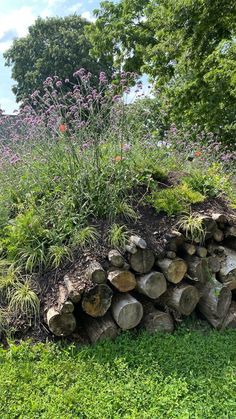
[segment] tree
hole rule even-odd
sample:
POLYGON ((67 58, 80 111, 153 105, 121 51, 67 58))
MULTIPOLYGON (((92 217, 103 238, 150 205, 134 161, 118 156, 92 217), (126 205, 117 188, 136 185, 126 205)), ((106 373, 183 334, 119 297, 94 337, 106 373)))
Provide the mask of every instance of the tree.
POLYGON ((120 3, 102 2, 100 10, 95 11, 97 19, 93 27, 88 28, 90 39, 93 45, 93 54, 98 57, 104 50, 108 58, 115 57, 114 65, 122 65, 126 69, 132 67, 133 71, 144 72, 149 75, 156 85, 169 99, 170 107, 169 112, 175 122, 191 124, 197 123, 203 128, 216 131, 227 140, 234 141, 236 130, 235 116, 236 112, 236 4, 235 0, 180 0, 121 0, 120 3))
POLYGON ((90 55, 91 44, 85 33, 85 29, 92 24, 79 16, 74 15, 61 18, 38 18, 34 24, 29 27, 29 34, 25 37, 14 40, 12 47, 4 54, 7 66, 12 66, 12 78, 17 82, 13 88, 17 101, 21 101, 29 95, 35 90, 41 88, 44 80, 50 76, 57 76, 62 79, 69 78, 73 82, 73 74, 78 68, 82 67, 91 72, 96 80, 100 71, 106 71, 109 75, 111 72, 111 61, 102 54, 97 58, 92 58, 90 55))

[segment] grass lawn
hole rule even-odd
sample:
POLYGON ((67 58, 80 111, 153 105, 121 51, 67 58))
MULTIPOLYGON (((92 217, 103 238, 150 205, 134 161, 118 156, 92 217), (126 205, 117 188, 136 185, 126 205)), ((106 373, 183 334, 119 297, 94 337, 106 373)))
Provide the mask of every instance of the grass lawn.
POLYGON ((63 419, 76 418, 151 418, 205 418, 236 418, 236 331, 212 332, 192 331, 180 329, 172 335, 158 335, 150 336, 144 333, 138 336, 130 333, 124 333, 114 342, 104 342, 94 347, 75 348, 76 346, 60 346, 56 344, 38 344, 34 346, 26 343, 11 347, 9 351, 0 350, 0 419, 27 418, 63 419))

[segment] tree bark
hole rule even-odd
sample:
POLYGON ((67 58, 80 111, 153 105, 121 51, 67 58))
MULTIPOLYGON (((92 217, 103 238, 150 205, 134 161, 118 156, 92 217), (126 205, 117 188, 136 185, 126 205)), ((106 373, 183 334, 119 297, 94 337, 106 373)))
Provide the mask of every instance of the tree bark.
POLYGON ((162 260, 157 261, 157 265, 158 265, 169 282, 171 282, 175 284, 180 282, 184 277, 187 271, 187 266, 186 262, 182 259, 178 258, 173 260, 167 258, 162 260))
POLYGON ((227 314, 229 308, 231 303, 232 296, 231 292, 229 288, 223 285, 213 277, 210 282, 206 283, 208 284, 202 288, 201 297, 199 302, 198 307, 200 311, 212 326, 217 329, 220 329, 222 325, 224 319, 227 314))
POLYGON ((82 292, 81 288, 78 283, 78 281, 73 280, 73 281, 70 279, 68 275, 67 274, 64 278, 64 282, 67 290, 68 296, 69 299, 75 304, 76 304, 81 300, 81 296, 82 292))
POLYGON ((59 288, 59 292, 57 306, 57 310, 59 313, 60 314, 65 314, 72 313, 74 310, 74 306, 72 301, 68 300, 68 293, 66 288, 62 285, 60 285, 59 288))
POLYGON ((231 290, 236 289, 236 251, 232 250, 228 248, 225 248, 225 250, 226 258, 222 261, 221 268, 219 272, 219 280, 224 284, 230 288, 231 290))
POLYGON ((209 269, 212 273, 216 273, 220 271, 221 265, 219 257, 215 256, 209 256, 207 259, 207 261, 209 269))
POLYGON ((169 288, 165 294, 161 297, 160 297, 159 301, 163 306, 163 304, 177 311, 183 315, 190 315, 194 310, 200 299, 200 294, 196 287, 192 285, 186 284, 181 284, 181 285, 174 287, 169 288))
POLYGON ((108 273, 108 279, 113 286, 119 291, 121 292, 125 292, 133 290, 136 286, 136 281, 135 277, 130 271, 122 270, 115 270, 108 273))
POLYGON ((143 276, 137 278, 137 289, 140 293, 145 295, 152 299, 156 299, 157 298, 165 292, 167 288, 167 284, 166 280, 164 276, 161 272, 157 272, 153 271, 143 276))
POLYGON ((236 329, 236 302, 234 301, 232 301, 228 312, 224 320, 222 325, 222 329, 228 328, 232 329, 236 329))
POLYGON ((125 294, 117 294, 114 298, 112 304, 112 313, 115 320, 118 325, 121 329, 126 330, 131 329, 137 326, 140 322, 142 318, 143 314, 143 308, 142 304, 129 294, 127 293, 125 294))
POLYGON ((118 250, 114 249, 108 253, 108 259, 111 264, 115 267, 120 268, 124 266, 125 262, 125 260, 118 250))
POLYGON ((75 330, 76 326, 76 321, 75 317, 72 313, 62 314, 61 314, 53 307, 47 311, 47 322, 49 329, 54 335, 63 337, 64 336, 68 336, 75 330))
POLYGON ((188 273, 190 277, 192 280, 197 282, 204 283, 206 282, 209 276, 208 269, 208 265, 206 260, 202 258, 200 258, 196 256, 192 256, 187 258, 188 268, 188 273))
POLYGON ((86 316, 83 323, 90 340, 93 344, 95 344, 99 341, 106 339, 113 339, 117 336, 119 332, 118 328, 116 324, 109 313, 106 313, 105 316, 98 318, 93 318, 89 316, 86 316))
POLYGON ((111 304, 113 292, 109 286, 105 284, 97 284, 84 293, 82 300, 82 309, 88 314, 93 317, 102 317, 106 313, 109 308, 111 304))
POLYGON ((132 244, 133 244, 139 248, 144 250, 145 249, 147 248, 147 244, 145 240, 144 241, 141 237, 134 235, 133 234, 130 238, 131 245, 132 244))
POLYGON ((105 271, 99 262, 95 261, 93 261, 93 263, 92 261, 87 269, 86 274, 86 275, 88 279, 94 283, 101 284, 106 282, 106 273, 105 271))
POLYGON ((170 333, 174 331, 174 323, 172 318, 170 314, 162 311, 157 310, 151 303, 146 303, 144 306, 144 313, 140 325, 144 328, 150 333, 161 332, 168 332, 170 333))
POLYGON ((133 270, 138 273, 143 274, 149 272, 152 268, 154 264, 155 260, 155 257, 152 251, 148 249, 137 249, 137 251, 135 254, 131 254, 130 257, 130 264, 133 270))

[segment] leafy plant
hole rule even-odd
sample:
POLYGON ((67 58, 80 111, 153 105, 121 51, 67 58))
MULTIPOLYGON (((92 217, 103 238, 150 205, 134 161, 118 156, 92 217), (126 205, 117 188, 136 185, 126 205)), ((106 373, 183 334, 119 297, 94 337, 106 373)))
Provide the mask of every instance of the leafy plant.
POLYGON ((77 246, 82 248, 89 247, 91 246, 97 242, 99 238, 99 234, 96 228, 92 226, 89 226, 81 228, 75 230, 72 235, 70 240, 71 244, 73 247, 77 246))
POLYGON ((190 213, 191 214, 182 215, 177 224, 179 228, 183 230, 186 236, 189 240, 198 242, 203 244, 205 240, 205 238, 206 232, 202 221, 202 217, 198 214, 190 213))
POLYGON ((199 203, 204 201, 204 197, 201 193, 194 191, 191 187, 184 183, 174 187, 167 188, 160 190, 154 191, 147 199, 153 206, 157 212, 163 211, 169 215, 174 215, 178 214, 187 210, 191 204, 199 203))
POLYGON ((120 225, 115 223, 111 225, 111 226, 108 233, 108 243, 113 247, 123 249, 127 243, 129 236, 129 231, 128 231, 126 226, 124 225, 120 225))
POLYGON ((27 279, 23 282, 18 282, 14 288, 14 290, 11 296, 9 306, 9 310, 15 315, 21 315, 27 318, 31 322, 32 317, 36 323, 36 321, 39 315, 39 311, 40 303, 39 299, 35 291, 35 287, 30 279, 27 279))
POLYGON ((207 168, 200 167, 198 168, 194 167, 190 172, 188 176, 185 177, 185 183, 195 191, 199 192, 204 195, 210 197, 214 197, 218 195, 223 192, 228 190, 230 186, 228 176, 223 173, 222 166, 216 163, 207 168))
POLYGON ((58 268, 61 264, 63 261, 68 260, 72 261, 72 253, 70 248, 69 247, 69 246, 64 245, 58 246, 60 245, 53 245, 49 247, 48 254, 49 265, 55 268, 58 268))

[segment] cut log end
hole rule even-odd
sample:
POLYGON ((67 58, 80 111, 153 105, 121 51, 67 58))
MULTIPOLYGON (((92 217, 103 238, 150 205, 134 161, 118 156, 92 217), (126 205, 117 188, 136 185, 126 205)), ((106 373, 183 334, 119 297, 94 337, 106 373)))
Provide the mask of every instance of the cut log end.
POLYGON ((153 266, 155 261, 155 257, 153 252, 151 250, 147 249, 138 249, 136 253, 131 255, 130 258, 130 264, 133 270, 138 273, 142 274, 150 272, 153 266))
POLYGON ((117 336, 119 332, 118 328, 116 324, 109 313, 106 313, 106 315, 100 318, 92 318, 88 316, 84 319, 84 326, 87 333, 91 342, 94 344, 98 342, 99 341, 106 339, 113 339, 117 336))
POLYGON ((158 310, 151 304, 147 304, 144 308, 144 314, 140 325, 150 333, 163 332, 170 333, 174 331, 174 323, 172 318, 170 314, 158 310))
POLYGON ((47 313, 47 323, 50 331, 56 336, 62 336, 60 337, 69 336, 75 330, 76 326, 76 321, 75 316, 71 313, 65 314, 61 314, 56 310, 54 308, 50 308, 47 313))
POLYGON ((105 284, 97 284, 85 293, 82 300, 82 309, 88 314, 93 317, 102 317, 106 313, 109 308, 111 304, 112 298, 113 293, 110 287, 105 284))
POLYGON ((152 272, 150 273, 145 275, 138 278, 137 279, 137 290, 142 294, 143 294, 152 299, 156 299, 157 298, 165 292, 167 288, 167 284, 166 280, 164 276, 161 272, 152 272))
POLYGON ((178 258, 173 260, 168 259, 164 259, 157 262, 158 265, 169 282, 171 282, 175 284, 179 283, 184 277, 187 271, 187 265, 185 261, 182 259, 178 258))
POLYGON ((112 313, 115 320, 118 325, 121 329, 126 330, 131 329, 137 326, 140 322, 142 318, 143 314, 143 308, 142 304, 129 294, 127 293, 125 294, 120 294, 116 295, 113 301, 112 306, 112 313))
POLYGON ((113 286, 119 291, 122 292, 126 292, 130 291, 134 289, 136 285, 136 281, 135 277, 131 272, 124 270, 115 270, 108 273, 108 279, 113 286))

